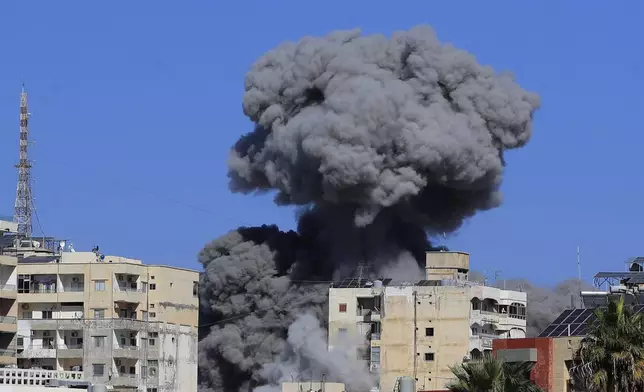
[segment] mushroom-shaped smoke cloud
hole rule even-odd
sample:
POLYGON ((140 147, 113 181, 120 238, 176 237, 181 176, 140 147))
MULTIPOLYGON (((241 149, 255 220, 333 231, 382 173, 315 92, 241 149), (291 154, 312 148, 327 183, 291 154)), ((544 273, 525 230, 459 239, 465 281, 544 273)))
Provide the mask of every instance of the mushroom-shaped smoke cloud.
MULTIPOLYGON (((427 235, 456 230, 468 217, 501 204, 500 188, 504 166, 503 151, 523 146, 531 136, 533 115, 539 104, 538 97, 517 85, 510 76, 496 74, 492 69, 478 64, 472 55, 439 42, 431 28, 422 26, 387 37, 379 35, 362 36, 358 30, 335 32, 323 38, 307 37, 296 43, 285 43, 261 57, 246 76, 243 111, 255 124, 254 131, 238 139, 229 161, 230 189, 244 193, 276 191, 276 204, 301 206, 297 232, 280 232, 276 227, 241 228, 207 245, 199 257, 205 268, 202 280, 202 322, 219 322, 201 331, 200 378, 202 389, 230 392, 247 391, 268 381, 261 368, 285 352, 288 326, 307 311, 323 320, 327 285, 314 283, 352 275, 358 265, 366 265, 366 275, 395 274, 397 278, 418 279, 425 251, 431 249, 427 235)), ((329 380, 342 378, 329 373, 329 380)))

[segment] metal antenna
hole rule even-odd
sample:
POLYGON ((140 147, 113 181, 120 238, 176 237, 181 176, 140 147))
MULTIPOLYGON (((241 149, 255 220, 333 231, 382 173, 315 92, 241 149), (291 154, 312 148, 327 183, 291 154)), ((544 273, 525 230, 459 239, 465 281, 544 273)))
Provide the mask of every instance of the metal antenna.
POLYGON ((581 274, 580 261, 580 248, 578 245, 577 250, 577 262, 578 282, 579 300, 579 304, 580 308, 583 308, 583 299, 581 294, 582 288, 581 274))
POLYGON ((24 237, 32 237, 32 214, 33 202, 31 184, 31 163, 28 157, 28 146, 29 142, 28 135, 28 122, 30 115, 28 111, 27 96, 23 84, 20 99, 20 120, 19 163, 14 166, 18 169, 18 179, 15 202, 14 215, 14 222, 18 223, 18 233, 24 237))

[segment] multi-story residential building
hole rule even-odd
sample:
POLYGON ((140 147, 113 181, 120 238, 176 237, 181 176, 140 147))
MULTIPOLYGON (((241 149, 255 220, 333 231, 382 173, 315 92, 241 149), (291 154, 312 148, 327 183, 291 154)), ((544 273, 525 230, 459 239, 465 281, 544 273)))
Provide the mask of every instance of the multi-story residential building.
POLYGON ((461 252, 428 252, 426 258, 426 280, 415 282, 394 282, 390 279, 372 281, 349 279, 333 285, 329 292, 329 349, 342 345, 355 344, 358 355, 379 380, 380 390, 392 391, 398 379, 411 376, 416 381, 416 390, 423 391, 441 389, 454 377, 449 367, 492 350, 492 340, 499 337, 525 338, 527 293, 482 286, 467 280, 469 271, 469 255, 461 252))
POLYGON ((17 305, 16 276, 17 257, 13 254, 3 254, 1 246, 6 233, 8 238, 10 234, 16 232, 18 228, 18 224, 8 221, 0 220, 0 366, 10 366, 16 364, 16 354, 15 341, 17 329, 17 305))
POLYGON ((149 392, 172 391, 196 391, 197 383, 198 272, 169 266, 145 265, 139 260, 101 254, 96 247, 92 252, 64 251, 64 243, 56 249, 34 240, 23 240, 1 250, 5 254, 14 254, 14 303, 12 308, 18 320, 13 329, 15 356, 13 361, 18 368, 81 372, 85 380, 110 386, 117 390, 135 390, 149 392))

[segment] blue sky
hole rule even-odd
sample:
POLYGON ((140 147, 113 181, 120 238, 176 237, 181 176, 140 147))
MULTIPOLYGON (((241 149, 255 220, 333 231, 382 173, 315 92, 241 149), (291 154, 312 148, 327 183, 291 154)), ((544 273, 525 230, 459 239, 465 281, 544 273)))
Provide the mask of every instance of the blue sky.
POLYGON ((26 84, 30 97, 36 204, 44 233, 70 238, 78 250, 88 250, 97 243, 105 253, 136 257, 148 262, 199 268, 195 256, 205 243, 239 224, 276 223, 288 229, 294 226, 293 210, 274 206, 270 197, 235 196, 228 191, 225 165, 227 151, 239 135, 252 129, 241 110, 244 74, 255 59, 284 40, 295 40, 304 35, 322 35, 332 30, 359 27, 366 33, 387 33, 425 23, 434 26, 440 39, 472 52, 482 63, 513 72, 522 85, 541 94, 543 105, 536 118, 533 141, 523 149, 509 154, 504 187, 505 203, 501 208, 476 216, 445 242, 452 248, 471 252, 473 268, 510 277, 525 276, 547 285, 576 274, 576 246, 582 247, 582 275, 589 280, 597 270, 620 270, 628 256, 644 255, 644 187, 641 173, 644 136, 640 114, 644 108, 643 48, 642 2, 624 2, 617 5, 604 2, 428 1, 327 1, 323 2, 269 1, 37 1, 4 0, 0 8, 0 215, 11 215, 15 191, 18 132, 18 103, 21 81, 26 84))

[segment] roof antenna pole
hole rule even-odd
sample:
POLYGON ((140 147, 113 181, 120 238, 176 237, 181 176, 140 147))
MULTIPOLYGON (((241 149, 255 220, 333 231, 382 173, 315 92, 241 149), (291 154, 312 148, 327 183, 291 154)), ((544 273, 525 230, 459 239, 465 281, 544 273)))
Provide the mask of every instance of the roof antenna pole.
POLYGON ((581 274, 580 261, 580 248, 578 245, 577 250, 577 262, 578 282, 579 300, 579 304, 580 308, 583 308, 583 299, 581 294, 582 288, 581 274))
POLYGON ((21 237, 26 238, 31 238, 32 234, 32 216, 33 202, 31 184, 31 162, 28 158, 28 148, 29 142, 28 133, 28 122, 30 115, 28 111, 27 95, 23 84, 20 99, 20 120, 19 163, 14 166, 18 169, 18 179, 15 202, 14 215, 14 222, 18 224, 18 232, 21 237))

